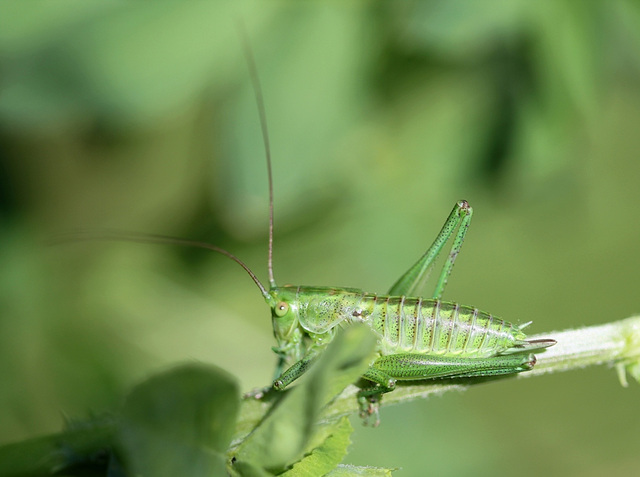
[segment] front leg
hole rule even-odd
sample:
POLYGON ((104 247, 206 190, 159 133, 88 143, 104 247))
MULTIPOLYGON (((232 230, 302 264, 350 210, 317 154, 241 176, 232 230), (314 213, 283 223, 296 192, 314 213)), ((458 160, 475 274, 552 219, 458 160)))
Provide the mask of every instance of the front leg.
POLYGON ((306 372, 311 365, 317 353, 311 353, 295 363, 283 372, 282 370, 286 362, 287 354, 297 347, 299 342, 299 336, 291 340, 286 346, 280 347, 271 347, 278 357, 278 360, 274 374, 274 380, 271 385, 266 387, 255 389, 244 394, 243 398, 253 398, 259 400, 263 398, 270 392, 274 390, 279 391, 283 390, 290 384, 306 372))
POLYGON ((308 370, 315 360, 317 356, 316 354, 309 354, 295 363, 282 373, 273 383, 273 388, 279 391, 283 390, 290 384, 304 374, 308 370))

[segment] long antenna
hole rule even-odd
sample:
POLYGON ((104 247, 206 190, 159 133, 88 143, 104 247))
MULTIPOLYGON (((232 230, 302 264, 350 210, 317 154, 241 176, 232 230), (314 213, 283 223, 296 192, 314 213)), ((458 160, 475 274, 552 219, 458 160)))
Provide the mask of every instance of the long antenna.
POLYGON ((272 288, 277 286, 273 274, 273 235, 274 227, 273 184, 270 143, 266 117, 266 110, 261 86, 254 56, 245 26, 241 18, 237 18, 238 27, 242 40, 244 54, 246 59, 258 109, 265 152, 268 176, 269 202, 269 229, 268 252, 268 273, 270 285, 272 288))
POLYGON ((267 290, 253 272, 244 262, 234 255, 226 250, 208 243, 161 235, 111 230, 78 230, 58 235, 49 242, 55 244, 59 243, 83 241, 115 241, 175 245, 195 247, 205 249, 219 253, 226 256, 236 262, 248 273, 267 300, 271 298, 267 290))

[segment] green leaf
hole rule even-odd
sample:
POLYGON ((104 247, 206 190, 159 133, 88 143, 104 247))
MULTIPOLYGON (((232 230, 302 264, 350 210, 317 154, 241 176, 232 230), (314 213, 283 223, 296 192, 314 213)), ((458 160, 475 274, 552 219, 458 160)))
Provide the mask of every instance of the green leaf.
POLYGON ((279 472, 300 459, 315 431, 314 427, 320 410, 347 386, 359 378, 372 360, 377 339, 367 327, 358 325, 339 333, 307 374, 301 380, 299 385, 288 391, 274 405, 270 412, 240 446, 235 456, 236 462, 250 462, 272 472, 279 472))
POLYGON ((322 444, 315 448, 307 455, 299 461, 289 470, 280 475, 290 477, 314 475, 324 475, 334 469, 342 460, 346 454, 348 446, 351 444, 350 437, 353 429, 348 418, 344 417, 330 426, 330 432, 322 444))
POLYGON ((120 451, 126 467, 132 475, 155 476, 195 476, 224 475, 226 460, 225 453, 231 438, 239 407, 239 392, 235 380, 218 368, 199 364, 187 364, 153 377, 135 388, 125 402, 120 430, 120 451))
POLYGON ((365 325, 357 324, 349 327, 343 333, 339 333, 318 362, 303 379, 302 384, 312 392, 316 393, 321 406, 326 405, 349 385, 358 380, 374 359, 377 342, 377 336, 365 325))

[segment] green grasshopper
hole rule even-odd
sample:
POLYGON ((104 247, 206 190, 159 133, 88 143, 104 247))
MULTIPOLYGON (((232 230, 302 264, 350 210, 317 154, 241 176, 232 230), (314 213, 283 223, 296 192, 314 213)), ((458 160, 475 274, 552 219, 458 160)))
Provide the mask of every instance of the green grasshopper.
MULTIPOLYGON (((505 375, 531 370, 537 361, 533 352, 556 344, 552 339, 527 340, 523 328, 530 323, 517 326, 472 307, 441 300, 446 283, 462 244, 472 216, 472 208, 463 199, 456 204, 435 240, 425 253, 390 289, 386 295, 376 295, 352 288, 297 286, 278 286, 273 278, 272 257, 272 236, 270 232, 268 265, 270 285, 268 291, 247 267, 235 257, 231 256, 249 272, 271 309, 273 326, 277 346, 273 348, 279 358, 273 389, 281 391, 303 375, 333 338, 337 330, 352 323, 366 323, 379 338, 377 356, 362 377, 366 383, 358 393, 361 415, 366 420, 375 414, 375 425, 379 424, 377 405, 380 395, 394 390, 397 380, 424 380, 444 378, 463 378, 505 375), (418 289, 445 245, 453 236, 453 244, 430 298, 418 297, 418 289)), ((271 214, 270 231, 274 221, 271 214)))

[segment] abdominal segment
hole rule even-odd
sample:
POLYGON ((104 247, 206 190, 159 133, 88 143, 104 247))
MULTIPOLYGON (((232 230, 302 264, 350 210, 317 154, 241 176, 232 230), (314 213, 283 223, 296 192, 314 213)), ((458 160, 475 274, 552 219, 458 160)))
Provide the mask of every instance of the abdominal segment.
POLYGON ((484 357, 495 355, 515 346, 523 344, 526 337, 520 329, 512 324, 472 307, 431 299, 379 296, 366 294, 363 297, 353 315, 368 323, 381 339, 381 355, 408 352, 439 355, 444 354, 457 356, 484 357))

